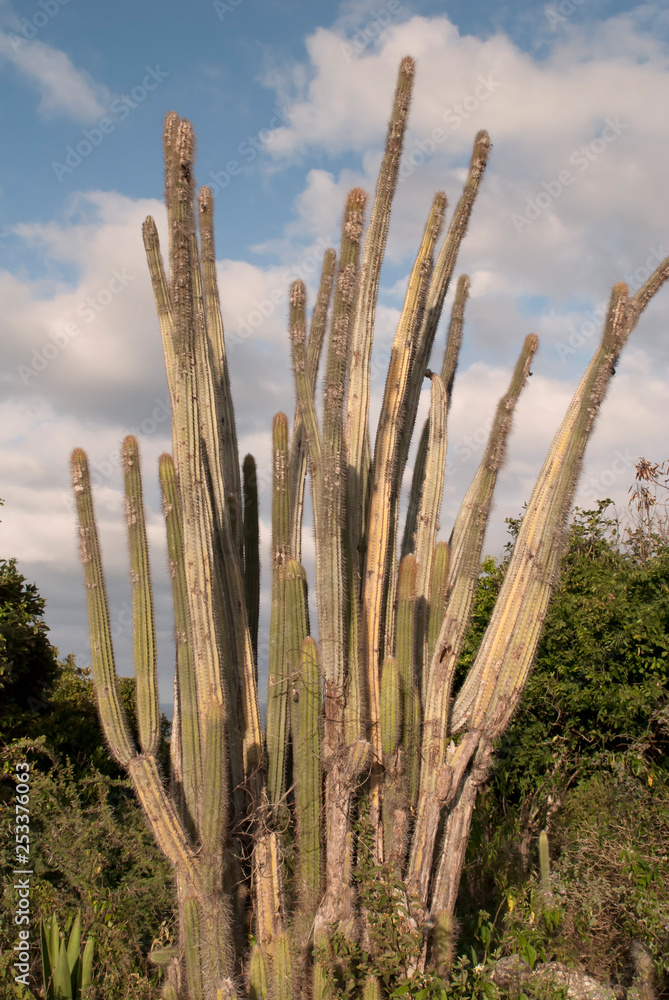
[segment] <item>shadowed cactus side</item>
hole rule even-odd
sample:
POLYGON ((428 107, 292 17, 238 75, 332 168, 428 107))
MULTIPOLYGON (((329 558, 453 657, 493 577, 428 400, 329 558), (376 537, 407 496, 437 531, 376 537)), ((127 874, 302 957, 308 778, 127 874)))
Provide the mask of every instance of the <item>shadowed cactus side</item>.
POLYGON ((110 624, 86 454, 75 449, 72 470, 87 594, 94 677, 101 719, 111 753, 127 769, 158 843, 174 867, 179 931, 179 949, 155 958, 168 969, 163 996, 185 1000, 332 998, 342 989, 367 1000, 380 1000, 409 977, 449 973, 457 937, 454 908, 476 796, 490 769, 493 743, 510 721, 530 671, 559 568, 564 532, 586 443, 619 354, 645 306, 669 275, 666 260, 633 297, 621 283, 612 290, 603 336, 552 444, 529 502, 495 609, 473 666, 457 691, 453 684, 478 578, 484 535, 515 409, 539 342, 532 333, 523 344, 506 394, 499 401, 485 452, 446 542, 437 539, 447 451, 447 421, 470 280, 460 275, 441 364, 429 369, 441 313, 491 147, 487 132, 477 134, 463 192, 446 227, 446 195, 435 195, 411 274, 393 346, 374 445, 369 424, 371 357, 377 295, 413 82, 414 64, 408 57, 401 64, 379 179, 365 228, 366 194, 355 188, 346 199, 339 252, 327 250, 310 325, 305 286, 297 280, 290 288, 289 332, 297 403, 292 429, 284 413, 274 419, 269 680, 266 729, 261 730, 258 689, 259 533, 255 461, 246 455, 241 472, 215 267, 212 194, 194 187, 194 130, 173 112, 165 121, 165 180, 169 233, 169 268, 163 264, 155 223, 147 218, 143 235, 161 330, 172 409, 172 453, 159 461, 173 590, 176 646, 175 705, 168 776, 158 766, 158 699, 153 611, 137 443, 131 436, 123 445, 126 504, 132 577, 139 744, 135 744, 117 688, 110 624), (313 497, 318 641, 311 635, 301 536, 307 471, 313 497), (405 524, 400 524, 400 492, 425 379, 430 381, 430 412, 420 436, 405 524), (391 946, 370 902, 381 888, 391 946), (323 407, 315 399, 321 353, 325 359, 323 407), (372 886, 356 883, 364 861, 372 886), (375 970, 380 959, 391 962, 385 979, 375 970))

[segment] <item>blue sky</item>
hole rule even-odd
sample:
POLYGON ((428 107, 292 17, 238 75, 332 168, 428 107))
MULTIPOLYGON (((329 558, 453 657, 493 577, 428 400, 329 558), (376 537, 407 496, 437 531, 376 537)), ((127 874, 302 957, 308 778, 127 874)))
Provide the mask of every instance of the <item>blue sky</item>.
MULTIPOLYGON (((21 568, 48 599, 47 618, 60 651, 88 661, 84 599, 68 485, 68 456, 75 444, 86 447, 99 479, 97 498, 121 673, 131 673, 126 562, 117 449, 126 432, 138 430, 144 459, 160 633, 162 697, 168 699, 170 671, 170 601, 156 483, 156 458, 170 446, 160 340, 141 243, 141 219, 153 213, 163 233, 161 132, 164 114, 173 109, 192 120, 198 136, 198 181, 214 185, 219 273, 242 453, 253 451, 262 470, 268 467, 271 417, 279 408, 294 413, 283 301, 251 329, 248 319, 295 275, 304 276, 313 295, 324 246, 336 243, 344 193, 357 184, 373 192, 399 59, 409 53, 417 58, 416 84, 381 288, 372 389, 377 410, 383 386, 383 369, 411 263, 434 191, 444 189, 453 208, 476 130, 488 127, 494 148, 456 271, 471 274, 472 290, 449 434, 451 448, 442 519, 443 537, 474 472, 489 418, 527 332, 537 332, 541 345, 530 384, 520 404, 507 465, 501 477, 486 548, 496 555, 505 541, 504 518, 520 512, 562 414, 593 349, 610 286, 627 279, 633 291, 669 252, 669 207, 665 193, 669 129, 669 5, 584 0, 507 5, 386 0, 340 4, 222 0, 192 3, 86 4, 81 0, 17 0, 0 3, 0 147, 0 278, 3 360, 0 368, 1 554, 19 558, 21 568)), ((577 503, 608 495, 624 507, 636 458, 665 459, 669 404, 668 289, 663 289, 644 315, 625 352, 586 457, 577 503)), ((268 546, 269 496, 262 494, 263 545, 268 546)))

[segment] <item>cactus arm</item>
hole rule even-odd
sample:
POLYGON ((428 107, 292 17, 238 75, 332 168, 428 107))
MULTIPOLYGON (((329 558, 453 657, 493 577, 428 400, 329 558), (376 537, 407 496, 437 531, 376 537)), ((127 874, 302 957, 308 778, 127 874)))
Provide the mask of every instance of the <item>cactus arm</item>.
POLYGON ((223 882, 229 799, 228 766, 226 747, 226 712, 223 706, 213 702, 208 707, 205 718, 205 750, 202 793, 204 801, 201 826, 201 891, 200 895, 204 929, 201 946, 201 961, 206 969, 210 982, 219 983, 232 965, 234 950, 230 920, 230 902, 223 890, 223 882))
POLYGON ((628 314, 626 323, 630 331, 634 328, 643 311, 665 281, 669 280, 669 257, 667 257, 650 276, 644 284, 630 300, 628 306, 628 314))
POLYGON ((541 887, 544 893, 549 892, 550 882, 550 858, 548 836, 547 832, 544 828, 539 835, 539 850, 540 872, 541 887))
POLYGON ((439 525, 442 501, 446 461, 446 434, 447 396, 441 377, 433 374, 432 379, 428 445, 425 463, 425 475, 418 516, 415 546, 417 565, 416 598, 417 602, 417 630, 422 639, 422 649, 417 651, 420 658, 418 670, 422 683, 423 699, 427 688, 427 656, 428 642, 427 638, 429 614, 428 603, 430 593, 432 557, 439 525))
POLYGON ((448 592, 448 583, 450 556, 450 548, 448 542, 441 541, 436 544, 433 554, 429 608, 428 641, 428 651, 425 663, 429 665, 432 660, 436 643, 446 611, 448 592))
MULTIPOLYGON (((401 482, 407 461, 410 442, 413 434, 424 372, 429 360, 444 301, 455 265, 459 248, 467 228, 473 205, 486 164, 491 141, 486 131, 480 131, 476 136, 466 182, 450 223, 449 228, 433 270, 427 294, 421 330, 417 340, 415 361, 402 415, 403 434, 399 452, 398 474, 401 482)), ((452 362, 452 371, 457 360, 457 329, 453 329, 452 354, 447 354, 452 362)), ((443 380, 446 387, 452 380, 452 375, 443 380)))
POLYGON ((289 936, 285 932, 277 936, 272 963, 274 991, 272 995, 274 1000, 293 1000, 293 963, 291 953, 289 936))
POLYGON ((370 364, 378 287, 389 225, 392 201, 395 193, 414 76, 414 60, 407 57, 401 62, 387 135, 384 155, 377 183, 374 202, 362 254, 358 295, 353 319, 348 379, 348 391, 345 410, 345 445, 349 469, 347 495, 349 542, 352 553, 360 551, 366 519, 367 485, 370 467, 369 428, 370 381, 370 364))
POLYGON ((343 219, 338 269, 334 291, 324 387, 321 482, 317 511, 314 516, 316 548, 316 564, 321 664, 325 685, 325 716, 324 751, 332 754, 344 736, 342 732, 346 652, 345 611, 347 602, 346 573, 343 539, 345 522, 346 466, 343 448, 343 402, 352 317, 357 286, 361 235, 366 195, 361 189, 356 188, 348 193, 343 219))
POLYGON ((331 979, 327 974, 321 962, 315 959, 313 966, 312 977, 312 994, 313 1000, 334 1000, 336 995, 335 990, 336 988, 331 979))
POLYGON ((429 675, 425 679, 424 718, 421 756, 420 791, 411 859, 411 881, 420 888, 421 902, 425 905, 430 863, 433 855, 441 800, 437 789, 448 755, 447 743, 450 695, 454 672, 468 621, 478 576, 479 562, 495 481, 503 460, 514 405, 526 381, 531 361, 537 347, 537 338, 532 334, 526 340, 514 370, 508 391, 499 402, 486 449, 478 470, 461 506, 451 537, 448 577, 445 589, 448 594, 447 604, 432 659, 426 663, 429 675))
POLYGON ((153 218, 148 216, 143 224, 142 232, 144 244, 161 332, 166 365, 167 378, 170 397, 173 401, 175 371, 176 363, 174 345, 175 330, 168 285, 160 250, 159 239, 155 222, 153 218))
POLYGON ((285 792, 286 764, 288 745, 288 694, 289 680, 287 674, 285 648, 286 602, 285 574, 290 540, 290 506, 288 438, 288 422, 285 414, 279 413, 274 417, 273 436, 272 552, 272 591, 267 708, 266 743, 268 766, 267 786, 269 799, 272 804, 277 804, 285 792))
MULTIPOLYGON (((455 298, 452 308, 445 353, 442 367, 441 378, 446 394, 447 411, 451 405, 452 389, 462 341, 462 332, 465 306, 469 288, 469 277, 463 274, 458 281, 455 298)), ((413 472, 411 490, 402 547, 402 557, 415 549, 415 534, 424 474, 424 465, 429 433, 429 418, 425 422, 419 444, 413 472)))
MULTIPOLYGON (((397 459, 397 482, 402 483, 414 429, 424 374, 431 352, 438 324, 461 242, 466 232, 473 205, 486 164, 490 145, 489 135, 481 130, 475 140, 467 178, 431 276, 422 317, 422 325, 416 341, 411 373, 400 417, 402 430, 397 459)), ((457 291, 442 372, 442 379, 447 390, 448 406, 462 337, 462 320, 469 282, 463 280, 457 291)), ((392 500, 391 518, 396 527, 399 515, 399 490, 392 500)))
POLYGON ((237 509, 241 510, 242 499, 237 438, 228 366, 216 273, 216 263, 213 227, 213 197, 209 187, 202 187, 199 192, 199 216, 206 325, 210 343, 211 360, 217 405, 218 427, 224 481, 226 492, 236 498, 237 509))
POLYGON ((412 839, 407 875, 407 893, 414 902, 414 915, 424 917, 428 899, 428 890, 433 863, 434 845, 442 809, 449 806, 456 795, 460 783, 481 739, 479 731, 468 731, 456 748, 452 740, 446 752, 444 761, 430 786, 426 789, 424 779, 426 765, 424 760, 421 769, 421 785, 419 793, 416 821, 412 839))
POLYGON ((396 480, 394 475, 400 434, 399 418, 402 411, 413 350, 413 342, 424 302, 426 286, 431 267, 432 254, 442 221, 445 201, 443 195, 437 195, 428 219, 420 249, 411 274, 404 304, 392 349, 391 358, 377 434, 370 501, 363 587, 364 654, 367 676, 367 691, 372 743, 377 759, 381 757, 379 726, 379 672, 381 656, 381 627, 385 589, 387 582, 391 529, 389 513, 396 480))
POLYGON ((402 709, 402 768, 404 775, 404 796, 403 809, 408 813, 409 805, 413 806, 415 802, 419 769, 420 733, 420 698, 417 685, 416 626, 416 592, 418 567, 415 556, 410 554, 402 559, 398 576, 398 583, 396 655, 401 685, 402 709))
MULTIPOLYGON (((289 559, 286 564, 284 576, 285 582, 285 652, 288 686, 291 691, 291 704, 292 702, 292 691, 301 674, 301 649, 309 631, 308 610, 307 579, 305 569, 295 560, 289 559)), ((296 717, 291 714, 291 726, 296 717)))
POLYGON ((251 951, 249 966, 249 990, 250 1000, 267 1000, 268 996, 268 981, 267 960, 263 949, 258 945, 254 945, 251 951))
POLYGON ((382 995, 379 981, 375 975, 368 975, 363 986, 362 1000, 382 1000, 382 995))
POLYGON ((190 818, 186 806, 183 784, 183 754, 181 742, 181 727, 178 670, 175 670, 173 685, 173 715, 169 741, 170 747, 170 760, 169 783, 170 792, 178 808, 181 817, 191 836, 195 837, 195 826, 190 823, 190 818))
POLYGON ((415 679, 406 699, 407 704, 404 729, 405 734, 403 741, 405 746, 404 757, 404 766, 408 799, 411 810, 415 813, 419 790, 419 781, 421 761, 420 750, 420 736, 422 729, 422 713, 420 692, 415 679))
POLYGON ((363 739, 366 733, 365 682, 362 664, 359 594, 351 573, 348 580, 349 592, 349 599, 347 624, 348 646, 348 674, 346 680, 346 702, 344 712, 344 742, 347 747, 363 739))
POLYGON ((129 773, 158 845, 170 861, 184 876, 191 887, 197 887, 198 875, 194 852, 183 826, 170 799, 167 796, 154 756, 137 755, 127 765, 129 773))
POLYGON ((188 894, 183 900, 182 907, 181 936, 184 943, 184 953, 187 989, 187 996, 196 1000, 204 1000, 206 994, 205 975, 202 959, 203 941, 201 913, 197 898, 188 894))
POLYGON ((205 748, 203 774, 203 792, 205 807, 202 811, 201 838, 205 862, 212 870, 217 882, 221 880, 221 854, 227 826, 228 792, 228 765, 226 757, 226 746, 225 733, 226 715, 222 706, 213 703, 208 707, 205 719, 204 744, 205 748))
POLYGON ((284 905, 281 881, 281 869, 279 839, 278 833, 271 831, 262 831, 256 839, 253 854, 253 864, 256 935, 259 943, 269 958, 273 955, 277 938, 285 932, 284 905))
POLYGON ((310 936, 312 921, 320 891, 321 850, 320 845, 321 805, 320 722, 320 680, 318 648, 312 637, 305 637, 300 648, 299 672, 292 703, 293 764, 295 791, 296 835, 298 854, 298 898, 302 923, 307 926, 306 937, 310 936))
POLYGON ((216 637, 219 629, 213 598, 215 579, 213 541, 213 512, 206 487, 199 412, 192 402, 199 397, 195 365, 192 276, 197 264, 193 259, 193 174, 194 139, 190 122, 175 121, 169 114, 166 123, 166 187, 170 228, 170 287, 175 319, 175 346, 177 358, 173 420, 173 451, 182 511, 185 553, 194 554, 185 560, 194 663, 197 673, 201 723, 204 727, 204 698, 213 697, 220 703, 224 703, 220 655, 216 637), (175 131, 173 142, 168 141, 168 135, 175 131))
POLYGON ((416 678, 415 667, 415 611, 417 566, 415 556, 411 553, 402 559, 399 570, 398 583, 397 631, 395 649, 395 653, 402 689, 402 710, 405 720, 409 709, 409 693, 416 678))
MULTIPOLYGON (((432 893, 429 924, 436 928, 441 924, 453 927, 452 921, 467 844, 472 815, 479 790, 487 778, 491 766, 492 750, 490 741, 482 738, 473 758, 471 768, 459 786, 448 813, 432 893)), ((433 934, 432 939, 433 960, 438 958, 434 953, 435 939, 433 934)))
POLYGON ((402 731, 402 685, 397 662, 394 657, 386 657, 382 667, 380 688, 381 698, 381 739, 385 772, 384 792, 382 805, 383 823, 384 857, 398 867, 402 856, 407 823, 406 796, 401 786, 399 743, 402 731))
POLYGON ((499 596, 472 670, 479 678, 479 685, 468 723, 473 728, 484 726, 488 735, 495 736, 505 728, 516 706, 533 661, 551 594, 557 579, 566 523, 585 447, 619 355, 630 331, 627 321, 628 305, 626 286, 622 282, 613 288, 602 342, 586 372, 552 444, 530 499, 499 596))
POLYGON ((232 730, 229 748, 235 788, 256 774, 263 752, 252 646, 246 618, 238 551, 233 543, 223 481, 210 359, 200 311, 201 285, 193 209, 194 185, 193 175, 194 139, 191 122, 166 117, 166 188, 171 240, 170 290, 175 320, 175 338, 178 361, 173 420, 173 450, 181 501, 185 552, 199 554, 186 560, 186 566, 194 661, 197 669, 201 719, 204 726, 204 701, 209 697, 226 705, 226 686, 237 717, 238 707, 244 722, 241 737, 232 730), (238 741, 242 740, 243 774, 238 773, 238 741), (229 629, 229 641, 218 644, 216 636, 229 629), (227 611, 222 596, 226 595, 227 611))
POLYGON ((112 754, 119 764, 126 766, 135 755, 136 751, 130 733, 125 712, 118 691, 107 599, 100 550, 94 513, 87 457, 82 449, 75 449, 71 459, 73 489, 77 510, 81 560, 84 571, 87 596, 89 627, 91 642, 91 656, 97 701, 104 732, 112 754))
POLYGON ((258 492, 256 462, 251 454, 245 457, 243 465, 243 489, 244 585, 246 609, 255 666, 255 682, 257 686, 259 609, 260 595, 259 523, 258 492))
POLYGON ((320 504, 322 452, 321 436, 309 377, 306 344, 306 296, 304 284, 298 279, 290 287, 290 315, 289 330, 291 343, 293 370, 295 378, 298 416, 302 418, 306 435, 314 501, 314 519, 318 516, 320 504))
MULTIPOLYGON (((449 724, 449 702, 454 672, 469 619, 478 577, 482 548, 496 480, 503 463, 515 405, 527 380, 531 363, 538 346, 538 339, 532 333, 525 340, 506 394, 499 400, 486 447, 479 467, 462 503, 453 527, 450 543, 450 563, 446 588, 450 596, 435 647, 440 652, 430 660, 430 670, 435 675, 426 703, 430 707, 426 719, 424 753, 428 752, 437 769, 443 753, 449 724)), ((476 677, 471 671, 461 691, 476 690, 476 677)))
POLYGON ((451 315, 445 353, 442 367, 441 378, 446 392, 449 409, 452 398, 452 390, 462 342, 464 312, 470 288, 470 281, 467 275, 463 273, 458 280, 455 297, 451 311, 451 315))
POLYGON ((425 472, 425 465, 429 436, 429 420, 425 420, 415 459, 404 531, 401 550, 402 559, 415 551, 415 541, 421 497, 425 472))
POLYGON ((150 575, 148 546, 146 532, 138 445, 134 436, 127 436, 123 442, 122 453, 125 487, 125 507, 128 532, 131 568, 133 615, 134 660, 137 681, 136 686, 138 728, 141 750, 147 754, 157 754, 160 734, 160 715, 157 676, 157 661, 154 611, 150 575))
POLYGON ((175 689, 175 715, 178 731, 173 730, 172 739, 179 742, 180 776, 183 792, 186 814, 184 818, 186 827, 199 826, 203 804, 199 790, 202 784, 202 745, 195 670, 189 638, 188 606, 183 546, 183 536, 175 470, 170 454, 163 454, 159 461, 159 473, 166 526, 169 567, 172 585, 175 627, 176 660, 175 689))
MULTIPOLYGON (((301 558, 301 537, 304 503, 304 496, 307 465, 307 442, 303 418, 298 406, 296 410, 290 449, 291 461, 291 509, 293 513, 291 541, 291 554, 298 562, 301 558)), ((307 351, 307 369, 313 398, 327 323, 327 314, 333 286, 336 257, 334 249, 330 248, 324 254, 320 284, 312 319, 307 351)))
POLYGON ((381 721, 380 726, 382 750, 384 757, 384 762, 388 762, 397 749, 400 740, 402 715, 401 680, 397 662, 394 657, 386 657, 382 666, 380 687, 381 699, 380 705, 381 711, 381 721))

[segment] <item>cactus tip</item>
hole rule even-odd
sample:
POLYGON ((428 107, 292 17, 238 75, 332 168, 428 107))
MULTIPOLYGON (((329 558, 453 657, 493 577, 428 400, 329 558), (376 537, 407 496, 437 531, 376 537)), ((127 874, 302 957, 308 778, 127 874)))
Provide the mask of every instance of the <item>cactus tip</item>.
POLYGON ((195 149, 196 145, 195 134, 192 123, 187 119, 180 119, 176 136, 176 150, 178 158, 178 162, 183 166, 192 167, 195 157, 195 149))
POLYGON ((297 279, 290 287, 290 306, 297 307, 304 305, 306 301, 306 295, 305 286, 301 279, 297 279))
POLYGON ((347 198, 347 210, 362 210, 366 204, 367 196, 366 192, 361 187, 356 187, 349 192, 347 198))
POLYGON ((487 130, 480 130, 476 135, 472 154, 471 165, 474 166, 478 161, 482 166, 486 164, 489 151, 492 145, 487 130))
POLYGON ((199 209, 201 214, 210 213, 213 207, 213 197, 211 189, 207 186, 202 186, 199 190, 198 197, 199 209))

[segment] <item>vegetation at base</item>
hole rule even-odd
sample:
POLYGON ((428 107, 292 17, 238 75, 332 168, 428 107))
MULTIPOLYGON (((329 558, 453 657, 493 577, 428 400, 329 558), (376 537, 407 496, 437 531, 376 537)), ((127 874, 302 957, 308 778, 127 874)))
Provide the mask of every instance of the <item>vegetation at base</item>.
MULTIPOLYGON (((669 992, 669 547, 664 536, 642 525, 623 533, 606 500, 589 510, 575 510, 561 581, 550 610, 537 661, 517 714, 496 748, 494 771, 477 802, 457 908, 461 934, 447 979, 425 974, 403 983, 393 970, 393 949, 400 952, 405 929, 396 924, 392 875, 371 865, 363 821, 358 828, 356 887, 379 918, 370 929, 371 949, 343 954, 351 943, 334 935, 329 954, 320 956, 343 998, 377 978, 394 997, 492 1000, 503 993, 491 978, 497 959, 514 953, 530 966, 553 959, 585 970, 604 983, 630 985, 639 977, 636 953, 651 955, 655 996, 669 992), (547 830, 551 859, 547 890, 540 877, 538 845, 540 831, 547 830), (345 959, 354 976, 343 976, 345 959)), ((62 925, 80 908, 84 935, 95 935, 94 982, 88 1000, 158 1000, 160 975, 146 958, 154 939, 164 948, 173 944, 173 891, 170 867, 156 847, 127 780, 111 761, 101 733, 89 671, 78 667, 71 655, 62 661, 48 641, 43 600, 11 561, 1 561, 0 648, 23 651, 0 675, 9 693, 0 710, 0 792, 3 808, 13 800, 13 764, 27 758, 33 765, 31 788, 34 927, 54 913, 62 925), (31 709, 14 681, 30 657, 39 676, 31 709)), ((472 622, 461 663, 462 674, 474 656, 504 574, 505 562, 486 559, 482 567, 472 622)), ((15 898, 6 876, 0 904, 0 994, 11 998, 15 898)), ((13 865, 10 811, 0 812, 1 865, 5 877, 13 865)), ((520 997, 557 1000, 565 991, 540 984, 523 984, 520 997)), ((121 684, 129 719, 133 719, 134 682, 126 677, 121 684)), ((38 931, 33 942, 34 992, 40 996, 38 931)))
MULTIPOLYGON (((474 947, 479 955, 498 947, 503 954, 517 953, 528 962, 558 960, 586 969, 602 980, 628 985, 636 973, 632 958, 635 941, 653 958, 656 990, 669 990, 669 551, 666 532, 642 522, 622 531, 606 499, 590 510, 576 510, 564 558, 561 580, 550 608, 537 659, 516 716, 496 748, 494 770, 476 805, 458 904, 463 933, 460 949, 474 947), (551 854, 550 899, 541 890, 537 840, 547 828, 551 854)), ((505 561, 485 560, 461 670, 474 655, 504 575, 505 561)), ((517 532, 519 520, 509 519, 511 534, 517 532)))
MULTIPOLYGON (((40 920, 53 916, 65 927, 75 910, 81 910, 84 937, 95 936, 94 985, 85 993, 87 1000, 153 1000, 159 996, 160 973, 146 959, 154 938, 170 943, 173 888, 170 866, 156 846, 127 779, 111 759, 101 731, 89 669, 78 668, 72 655, 59 662, 57 650, 49 643, 44 615, 45 602, 10 561, 0 561, 0 647, 8 660, 2 678, 10 695, 0 700, 0 868, 4 882, 0 903, 0 996, 14 999, 15 897, 11 872, 15 865, 13 828, 14 768, 17 761, 30 761, 30 850, 34 874, 31 878, 31 976, 35 995, 41 996, 40 920), (27 698, 20 679, 30 677, 27 698)), ((122 678, 120 694, 134 719, 134 679, 122 678)), ((169 726, 163 718, 163 743, 169 726)))

